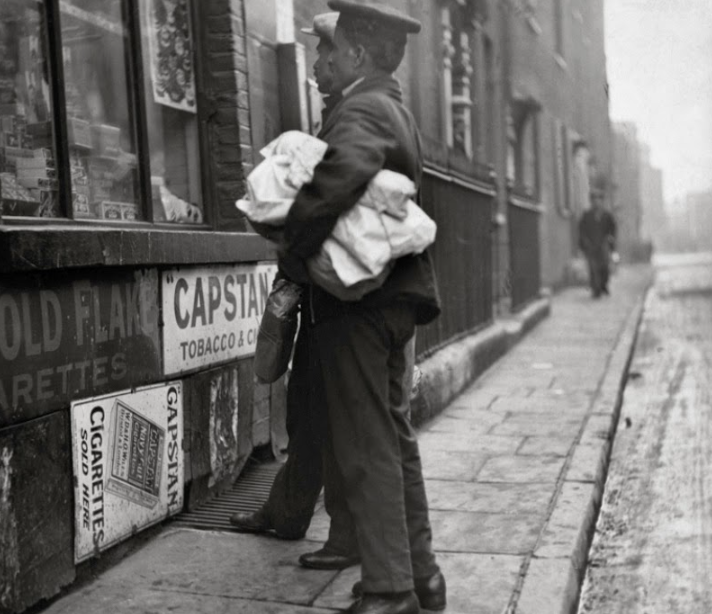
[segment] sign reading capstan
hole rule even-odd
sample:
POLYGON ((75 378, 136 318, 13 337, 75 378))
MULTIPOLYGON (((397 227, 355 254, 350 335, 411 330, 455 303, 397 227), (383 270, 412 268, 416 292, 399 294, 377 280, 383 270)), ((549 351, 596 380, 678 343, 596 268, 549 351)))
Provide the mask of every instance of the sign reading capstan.
POLYGON ((183 399, 181 382, 170 382, 118 395, 109 395, 71 403, 71 427, 75 484, 75 562, 81 562, 129 536, 135 531, 144 528, 180 511, 183 504, 184 467, 182 446, 183 432, 183 399))
POLYGON ((162 273, 163 310, 164 373, 168 376, 253 354, 260 322, 277 270, 275 264, 257 264, 188 269, 176 269, 162 273))

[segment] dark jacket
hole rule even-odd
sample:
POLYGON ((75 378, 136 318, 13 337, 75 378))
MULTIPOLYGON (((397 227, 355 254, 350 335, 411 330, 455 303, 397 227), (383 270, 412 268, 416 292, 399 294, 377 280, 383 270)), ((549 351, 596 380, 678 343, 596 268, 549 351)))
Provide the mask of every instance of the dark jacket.
MULTIPOLYGON (((413 117, 403 104, 400 84, 391 76, 373 76, 360 83, 332 109, 319 135, 329 145, 324 157, 316 167, 312 181, 300 190, 286 218, 284 240, 280 248, 280 269, 297 281, 306 281, 304 261, 318 251, 324 241, 331 233, 340 215, 355 205, 364 193, 370 180, 383 168, 407 175, 419 187, 422 173, 422 153, 419 133, 413 117)), ((405 301, 414 305, 418 324, 427 323, 440 314, 440 302, 431 259, 426 253, 400 258, 381 288, 369 293, 355 305, 384 306, 396 301, 405 301)), ((330 316, 355 303, 346 304, 316 286, 311 291, 311 310, 316 319, 330 316)))
POLYGON ((592 208, 584 212, 579 223, 579 247, 587 257, 597 259, 607 259, 611 250, 615 250, 616 228, 615 220, 610 212, 604 209, 596 210, 592 208))

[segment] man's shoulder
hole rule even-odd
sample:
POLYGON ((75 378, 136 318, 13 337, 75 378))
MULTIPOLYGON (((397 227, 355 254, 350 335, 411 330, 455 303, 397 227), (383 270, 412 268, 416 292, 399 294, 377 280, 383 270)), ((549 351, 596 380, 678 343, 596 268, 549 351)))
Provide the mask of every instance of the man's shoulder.
POLYGON ((340 112, 355 112, 362 111, 366 112, 373 111, 384 111, 389 108, 402 106, 400 102, 392 98, 386 90, 374 89, 370 89, 353 93, 342 100, 339 106, 340 112))

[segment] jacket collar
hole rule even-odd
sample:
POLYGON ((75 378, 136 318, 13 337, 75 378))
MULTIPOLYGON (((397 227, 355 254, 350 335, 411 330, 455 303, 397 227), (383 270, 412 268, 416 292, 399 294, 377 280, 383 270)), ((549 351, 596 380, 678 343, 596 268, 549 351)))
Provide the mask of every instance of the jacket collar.
POLYGON ((393 75, 387 74, 378 74, 365 77, 362 81, 357 83, 353 89, 348 92, 349 97, 360 93, 377 90, 385 93, 399 102, 402 102, 402 91, 399 81, 393 75))
POLYGON ((327 115, 320 131, 318 135, 322 135, 330 129, 338 119, 338 110, 344 103, 355 95, 362 93, 373 91, 385 94, 398 102, 402 102, 402 91, 399 83, 397 79, 391 75, 385 75, 379 74, 367 77, 356 85, 346 96, 342 97, 327 115))

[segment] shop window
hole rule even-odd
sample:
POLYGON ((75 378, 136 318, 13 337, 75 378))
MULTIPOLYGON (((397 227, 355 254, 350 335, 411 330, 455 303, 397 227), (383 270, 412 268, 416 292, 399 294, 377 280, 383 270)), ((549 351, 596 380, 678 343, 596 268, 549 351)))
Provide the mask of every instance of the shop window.
POLYGON ((140 203, 140 197, 135 116, 132 116, 129 94, 131 85, 127 59, 129 39, 122 17, 122 2, 75 0, 60 1, 60 18, 66 116, 70 167, 71 171, 72 216, 76 219, 93 218, 108 220, 139 220, 145 218, 140 203))
POLYGON ((3 0, 0 9, 0 89, 2 125, 2 215, 68 217, 76 220, 129 223, 143 221, 197 223, 203 222, 193 40, 188 0, 55 0, 49 3, 27 0, 3 0), (52 29, 45 11, 58 11, 58 26, 52 29), (60 91, 52 92, 53 83, 62 85, 60 91))
POLYGON ((189 222, 203 222, 202 208, 198 205, 201 201, 201 185, 197 110, 194 63, 194 42, 192 36, 189 7, 186 2, 167 3, 160 0, 141 0, 141 30, 146 117, 147 121, 153 216, 154 221, 189 222))
POLYGON ((41 3, 19 0, 3 0, 0 4, 0 189, 1 201, 0 214, 7 216, 60 217, 54 143, 53 102, 45 12, 41 3))

